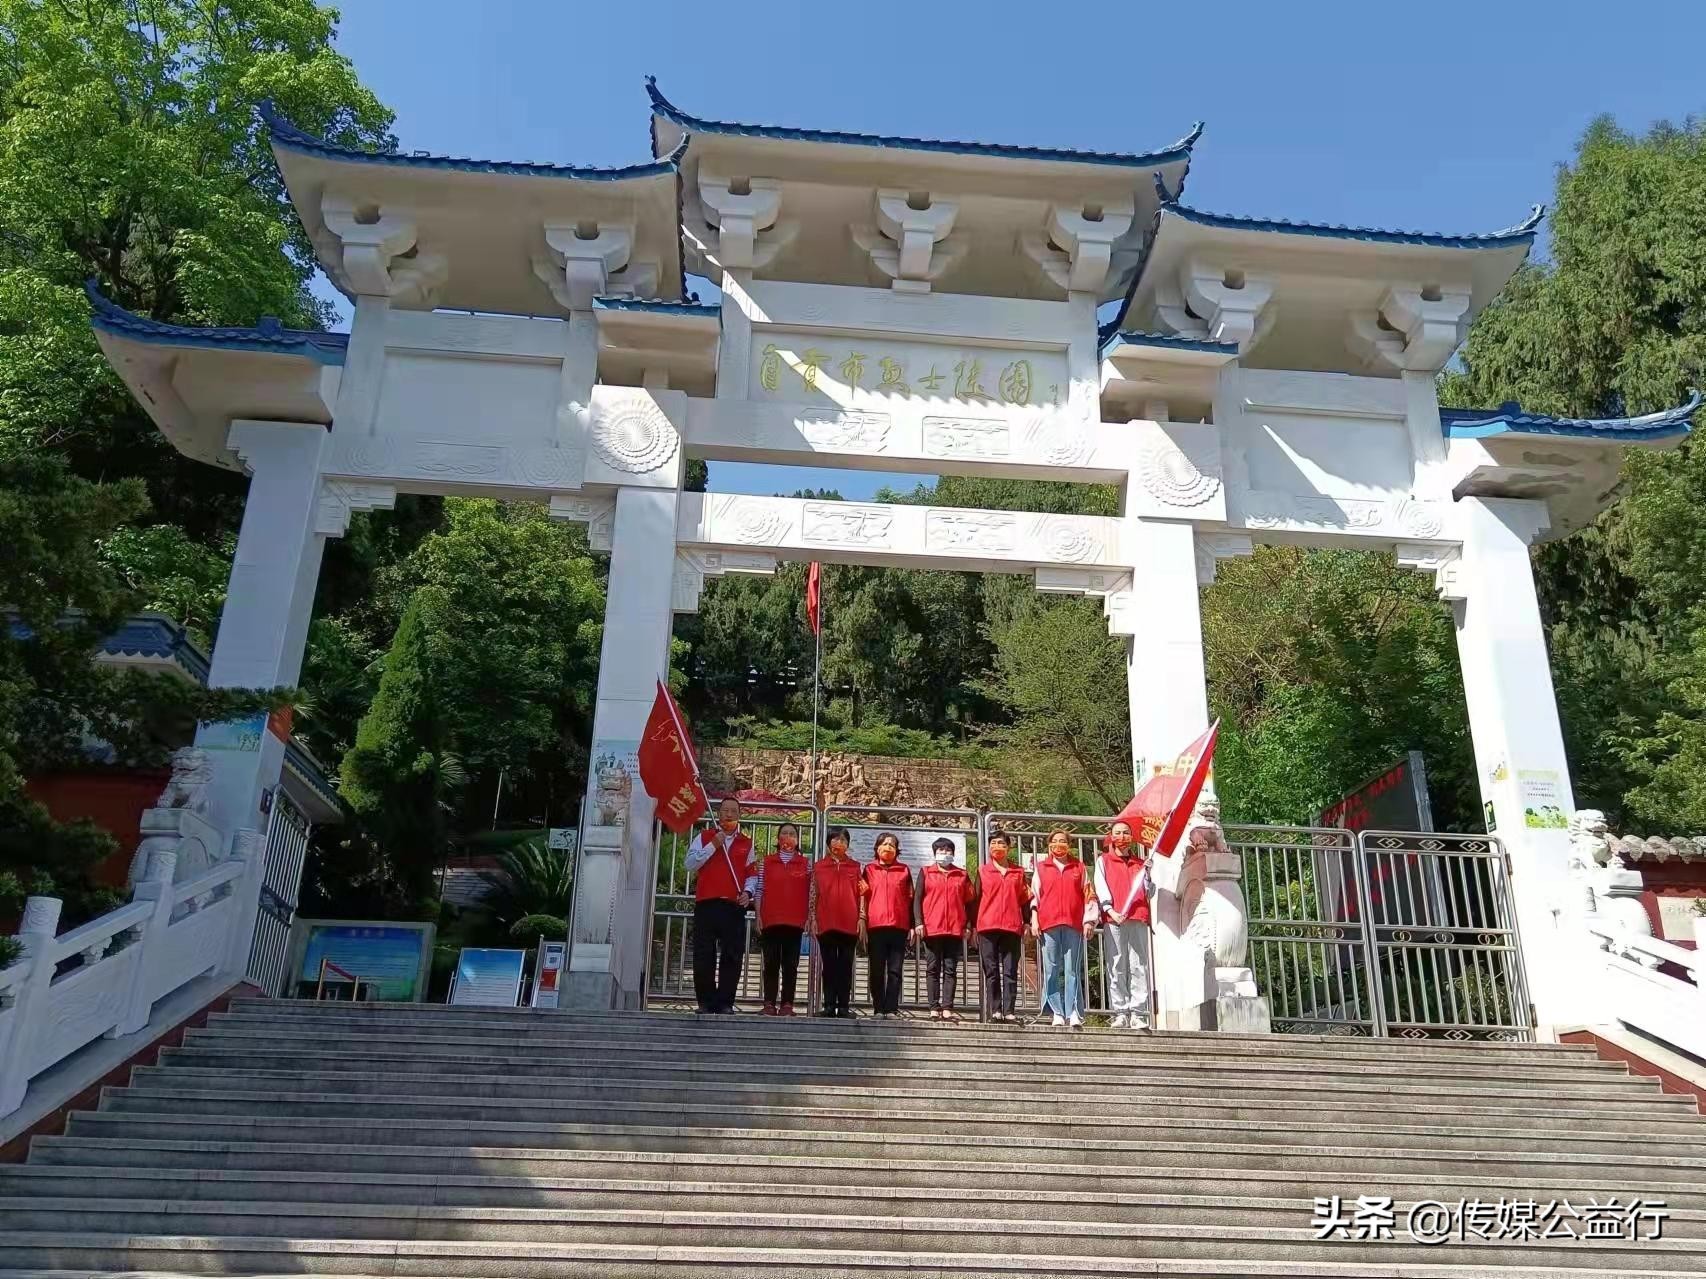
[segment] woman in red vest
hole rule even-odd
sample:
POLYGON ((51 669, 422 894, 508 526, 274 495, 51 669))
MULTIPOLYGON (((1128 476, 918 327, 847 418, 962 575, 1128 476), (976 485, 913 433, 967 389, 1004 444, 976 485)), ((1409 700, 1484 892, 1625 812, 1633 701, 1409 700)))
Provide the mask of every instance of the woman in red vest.
POLYGON ((927 994, 933 1019, 957 1021, 961 1019, 954 1009, 954 995, 968 927, 968 905, 974 894, 972 883, 963 866, 958 863, 952 839, 939 836, 932 845, 933 862, 920 875, 920 923, 913 930, 914 942, 922 938, 926 953, 927 994))
POLYGON ((777 827, 777 850, 763 858, 758 873, 757 914, 762 962, 763 1014, 793 1016, 802 935, 807 921, 812 872, 799 846, 798 828, 791 822, 777 827))
POLYGON ((976 936, 988 1012, 993 1022, 1017 1022, 1014 1010, 1017 994, 1018 972, 1025 908, 1030 899, 1030 889, 1023 871, 1010 863, 1011 849, 1007 834, 992 831, 988 841, 989 861, 980 868, 977 889, 976 936))
POLYGON ((1031 930, 1040 943, 1044 1006, 1052 1013, 1052 1025, 1076 1028, 1084 1026, 1082 980, 1086 933, 1095 926, 1093 900, 1084 865, 1073 851, 1071 833, 1062 827, 1051 831, 1046 855, 1037 859, 1033 873, 1032 888, 1037 907, 1031 930))
POLYGON ((817 945, 823 978, 823 1003, 819 1015, 832 1018, 849 1018, 856 942, 860 927, 864 884, 859 864, 849 856, 850 835, 846 828, 837 826, 826 831, 826 853, 812 868, 809 914, 811 932, 817 945))
POLYGON ((1103 926, 1104 952, 1109 974, 1109 1001, 1113 1028, 1149 1029, 1149 981, 1146 962, 1149 940, 1148 874, 1142 845, 1135 841, 1128 822, 1116 821, 1111 828, 1107 849, 1097 858, 1094 886, 1103 926))
POLYGON ((896 834, 885 832, 878 835, 875 846, 876 860, 864 866, 864 926, 867 940, 869 988, 875 1015, 884 1020, 898 1017, 907 939, 914 922, 914 884, 911 869, 899 861, 899 840, 896 834))

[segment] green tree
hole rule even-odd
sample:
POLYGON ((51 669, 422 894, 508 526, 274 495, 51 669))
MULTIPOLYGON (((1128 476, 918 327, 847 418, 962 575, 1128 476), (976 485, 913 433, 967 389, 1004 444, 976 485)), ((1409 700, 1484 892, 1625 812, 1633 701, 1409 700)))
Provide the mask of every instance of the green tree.
POLYGON ((139 519, 148 509, 141 484, 131 480, 101 486, 73 476, 59 459, 41 456, 0 460, 0 579, 0 599, 6 602, 7 624, 0 628, 0 912, 15 906, 22 893, 50 893, 67 899, 69 923, 105 904, 86 881, 89 869, 116 850, 113 839, 87 821, 59 824, 24 792, 24 773, 84 768, 96 760, 153 766, 163 762, 167 747, 191 734, 197 719, 222 719, 279 702, 281 695, 204 690, 190 683, 97 665, 93 658, 99 641, 135 606, 135 597, 101 552, 123 523, 139 519))
MULTIPOLYGON (((1573 161, 1560 169, 1551 223, 1551 260, 1526 268, 1471 329, 1461 368, 1441 379, 1442 401, 1483 406, 1516 399, 1533 410, 1576 416, 1637 414, 1672 406, 1706 379, 1706 123, 1660 124, 1638 137, 1601 118, 1585 132, 1573 161)), ((1697 694, 1706 671, 1706 646, 1700 642, 1706 586, 1698 571, 1706 550, 1706 456, 1692 441, 1669 453, 1629 450, 1617 501, 1588 529, 1537 551, 1537 580, 1548 625, 1553 671, 1579 803, 1645 822, 1650 829, 1693 829, 1706 805, 1706 775, 1691 764, 1706 755, 1706 731, 1697 694)))

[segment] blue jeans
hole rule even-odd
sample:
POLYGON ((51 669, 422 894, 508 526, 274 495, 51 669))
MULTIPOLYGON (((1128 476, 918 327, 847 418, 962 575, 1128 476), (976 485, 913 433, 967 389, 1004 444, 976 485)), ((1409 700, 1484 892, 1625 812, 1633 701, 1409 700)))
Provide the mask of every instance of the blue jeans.
POLYGON ((1041 938, 1041 958, 1044 1009, 1067 1018, 1084 1012, 1081 978, 1084 949, 1084 937, 1081 929, 1068 925, 1062 925, 1043 931, 1041 938))

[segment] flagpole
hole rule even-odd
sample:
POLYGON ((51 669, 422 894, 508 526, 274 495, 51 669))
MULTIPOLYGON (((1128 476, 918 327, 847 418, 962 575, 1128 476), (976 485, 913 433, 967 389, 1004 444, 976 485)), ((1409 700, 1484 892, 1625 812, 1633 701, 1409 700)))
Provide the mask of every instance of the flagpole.
POLYGON ((815 631, 815 643, 811 748, 809 774, 810 800, 814 807, 819 803, 817 784, 818 764, 818 737, 822 647, 823 597, 823 570, 819 568, 817 624, 815 631))

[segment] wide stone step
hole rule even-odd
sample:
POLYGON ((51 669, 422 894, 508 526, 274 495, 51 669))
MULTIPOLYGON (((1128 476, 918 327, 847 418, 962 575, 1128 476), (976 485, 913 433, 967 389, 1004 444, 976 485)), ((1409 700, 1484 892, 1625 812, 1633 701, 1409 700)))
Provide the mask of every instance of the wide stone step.
MULTIPOLYGON (((800 1186, 838 1191, 879 1181, 896 1192, 939 1192, 944 1185, 965 1185, 968 1175, 993 1194, 1030 1193, 1089 1198, 1133 1189, 1134 1176, 1120 1167, 1066 1162, 1051 1165, 981 1156, 969 1164, 953 1146, 939 1149, 939 1157, 873 1161, 852 1157, 672 1152, 407 1147, 157 1140, 116 1142, 72 1136, 38 1137, 29 1164, 0 1170, 6 1193, 29 1193, 24 1186, 71 1182, 82 1195, 108 1188, 125 1198, 122 1179, 157 1177, 169 1185, 252 1184, 261 1197, 273 1197, 275 1186, 291 1185, 290 1199, 309 1199, 304 1183, 329 1190, 325 1197, 336 1202, 338 1188, 367 1186, 430 1187, 447 1202, 477 1202, 456 1195, 519 1192, 554 1184, 645 1182, 725 1185, 731 1192, 800 1186)), ((1451 1165, 1402 1153, 1392 1159, 1347 1159, 1332 1155, 1279 1167, 1233 1168, 1153 1163, 1138 1188, 1219 1198, 1383 1195, 1455 1202, 1461 1199, 1630 1199, 1633 1187, 1649 1187, 1645 1170, 1631 1173, 1555 1158, 1488 1169, 1467 1161, 1451 1165)), ((1667 1182, 1662 1195, 1673 1208, 1706 1210, 1706 1173, 1689 1182, 1667 1182)), ((159 1190, 160 1197, 207 1197, 159 1190)))
MULTIPOLYGON (((311 1117, 387 1122, 392 1118, 462 1125, 516 1125, 596 1122, 617 1113, 632 1128, 709 1126, 784 1129, 808 1133, 949 1133, 1006 1143, 1092 1141, 1113 1133, 1137 1140, 1155 1130, 1152 1118, 1139 1114, 1026 1112, 1018 1108, 963 1111, 941 1107, 897 1108, 887 1112, 851 1106, 771 1104, 707 1097, 690 1088, 673 1097, 630 1094, 619 1101, 482 1096, 449 1097, 300 1094, 233 1088, 198 1088, 186 1085, 165 1090, 148 1087, 110 1088, 103 1093, 103 1114, 206 1116, 228 1125, 265 1114, 271 1119, 311 1117)), ((1180 1138, 1234 1133, 1248 1143, 1293 1143, 1324 1135, 1336 1144, 1382 1146, 1397 1141, 1416 1148, 1509 1148, 1621 1151, 1629 1146, 1629 1134, 1614 1125, 1575 1123, 1556 1129, 1503 1123, 1498 1115, 1442 1123, 1438 1116, 1395 1118, 1321 1109, 1312 1125, 1259 1112, 1239 1113, 1236 1108, 1200 1108, 1169 1107, 1169 1131, 1180 1138)), ((1642 1134, 1641 1148, 1648 1156, 1706 1160, 1706 1124, 1684 1124, 1642 1134)))
MULTIPOLYGON (((186 1044, 231 1050, 245 1046, 265 1054, 266 1046, 285 1040, 297 1049, 332 1056, 359 1056, 372 1052, 412 1053, 423 1050, 469 1056, 530 1054, 569 1063, 582 1055, 675 1061, 700 1060, 739 1064, 759 1059, 800 1060, 806 1064, 857 1063, 874 1068, 924 1073, 944 1064, 974 1065, 1009 1074, 1043 1068, 1087 1071, 1101 1076, 1145 1067, 1183 1073, 1227 1068, 1228 1058, 1192 1051, 1190 1046, 1162 1043, 1100 1055, 1082 1054, 1073 1047, 1097 1036, 1064 1032, 1014 1032, 1011 1048, 958 1044, 952 1027, 935 1036, 900 1041, 875 1035, 851 1037, 841 1045, 818 1048, 784 1042, 760 1047, 733 1041, 689 1045, 645 1037, 544 1033, 507 1038, 470 1031, 428 1030, 397 1035, 303 1027, 285 1035, 262 1026, 222 1024, 188 1032, 186 1044)), ((1457 1065, 1385 1058, 1365 1061, 1311 1060, 1286 1056, 1240 1065, 1242 1072, 1287 1079, 1333 1076, 1403 1080, 1432 1079, 1490 1091, 1509 1084, 1513 1072, 1469 1057, 1457 1065)), ((1517 1071, 1526 1085, 1542 1083, 1583 1094, 1621 1085, 1651 1091, 1653 1084, 1630 1075, 1624 1066, 1594 1061, 1517 1071)), ((1145 1038, 1128 1034, 1127 1042, 1145 1038)))
MULTIPOLYGON (((1422 1109, 1483 1110, 1518 1108, 1539 1112, 1614 1115, 1620 1119, 1698 1117, 1691 1100, 1662 1093, 1654 1081, 1632 1078, 1635 1087, 1564 1090, 1543 1083, 1524 1088, 1519 1077, 1494 1092, 1465 1091, 1456 1081, 1435 1078, 1415 1081, 1330 1075, 1286 1077, 1276 1084, 1268 1075, 1225 1071, 1194 1071, 1183 1075, 1165 1068, 1143 1067, 1119 1073, 1122 1088, 1133 1094, 1164 1091, 1173 1098, 1219 1098, 1235 1092, 1241 1098, 1357 1105, 1386 1102, 1422 1109)), ((541 1081, 560 1082, 566 1077, 563 1061, 539 1056, 473 1056, 444 1052, 367 1052, 360 1057, 327 1055, 281 1046, 269 1052, 189 1046, 164 1050, 161 1066, 258 1078, 270 1070, 311 1071, 327 1079, 362 1079, 362 1089, 393 1090, 392 1080, 417 1091, 416 1080, 457 1077, 486 1080, 493 1089, 528 1091, 541 1081)), ((893 1091, 896 1075, 892 1063, 881 1067, 771 1059, 719 1061, 577 1056, 572 1059, 577 1074, 655 1085, 690 1080, 893 1091)), ((1068 1093, 1107 1096, 1108 1074, 1088 1068, 1068 1073, 1038 1068, 1014 1077, 1016 1085, 1052 1096, 1068 1093)), ((980 1096, 989 1090, 989 1072, 955 1063, 934 1068, 926 1079, 907 1074, 921 1088, 980 1096)))
MULTIPOLYGON (((417 1004, 364 1004, 245 1000, 216 1015, 215 1021, 326 1022, 357 1024, 370 1030, 401 1024, 454 1025, 460 1023, 506 1032, 512 1029, 527 1033, 562 1025, 656 1038, 661 1036, 810 1034, 842 1036, 874 1032, 892 1037, 954 1035, 1010 1039, 1021 1027, 968 1020, 945 1027, 923 1015, 887 1022, 864 1019, 848 1022, 815 1018, 773 1019, 751 1013, 717 1016, 676 1013, 591 1012, 527 1009, 484 1009, 417 1004)), ((1093 1030, 1075 1038, 1089 1042, 1142 1043, 1189 1042, 1216 1053, 1270 1058, 1275 1043, 1284 1044, 1286 1056, 1336 1055, 1397 1056, 1409 1061, 1428 1056, 1457 1061, 1469 1056, 1512 1064, 1576 1059, 1592 1065, 1598 1058, 1588 1045, 1500 1041, 1411 1040, 1353 1035, 1246 1035, 1216 1032, 1158 1031, 1139 1040, 1123 1032, 1093 1030)))
MULTIPOLYGON (((592 1037, 626 1036, 654 1042, 737 1038, 749 1047, 762 1040, 846 1042, 849 1038, 876 1037, 897 1044, 938 1041, 950 1035, 963 1042, 1011 1043, 1014 1038, 1047 1027, 1027 1022, 1012 1024, 979 1023, 972 1018, 944 1025, 920 1013, 885 1022, 864 1016, 850 1021, 811 1017, 771 1018, 754 1013, 713 1016, 690 1014, 573 1013, 544 1010, 471 1009, 421 1005, 292 1004, 286 1001, 274 1004, 241 1003, 211 1018, 209 1024, 352 1028, 369 1035, 471 1029, 501 1037, 533 1037, 569 1034, 592 1037)), ((1590 1046, 1479 1041, 1415 1040, 1346 1035, 1245 1036, 1205 1032, 1159 1031, 1146 1035, 1093 1026, 1079 1033, 1054 1037, 1084 1052, 1115 1052, 1178 1045, 1203 1053, 1242 1059, 1270 1060, 1274 1043, 1284 1043, 1286 1057, 1400 1061, 1491 1062, 1507 1067, 1572 1065, 1604 1067, 1590 1046)))
POLYGON ((585 1224, 593 1240, 553 1242, 331 1239, 310 1237, 101 1235, 68 1232, 18 1233, 7 1239, 7 1264, 38 1269, 222 1274, 291 1271, 298 1273, 558 1278, 642 1273, 612 1267, 619 1260, 657 1264, 675 1256, 707 1268, 736 1262, 747 1273, 765 1273, 753 1264, 766 1253, 780 1254, 796 1268, 778 1273, 819 1273, 833 1261, 842 1273, 955 1274, 981 1267, 992 1273, 1298 1275, 1310 1264, 1335 1267, 1322 1273, 1420 1277, 1404 1265, 1460 1266, 1481 1277, 1507 1274, 1501 1267, 1526 1267, 1529 1274, 1581 1275, 1706 1275, 1706 1256, 1692 1241, 1592 1242, 1463 1245, 1452 1243, 1430 1248, 1399 1242, 1314 1241, 1312 1230, 1121 1226, 1087 1229, 1067 1239, 1018 1231, 1009 1235, 988 1230, 990 1222, 858 1219, 840 1221, 744 1216, 720 1220, 616 1222, 608 1216, 585 1224), (1160 1269, 1158 1263, 1196 1262, 1200 1270, 1160 1269), (818 1271, 799 1269, 801 1260, 816 1261, 818 1271))
POLYGON ((993 1158, 1040 1164, 1073 1162, 1133 1170, 1212 1165, 1227 1168, 1283 1168, 1332 1160, 1346 1165, 1395 1160, 1399 1168, 1420 1160, 1432 1168, 1470 1166, 1484 1175, 1547 1164, 1582 1168, 1592 1180, 1611 1179, 1645 1187, 1706 1181, 1706 1158, 1655 1155, 1639 1141, 1540 1146, 1503 1140, 1471 1142, 1445 1131, 1426 1144, 1411 1134, 1270 1133, 1274 1141, 1251 1141, 1248 1133, 1204 1133, 1201 1140, 1181 1140, 1170 1131, 1144 1141, 1083 1140, 1073 1143, 1027 1142, 968 1134, 825 1132, 820 1126, 802 1131, 777 1128, 491 1121, 255 1114, 208 1116, 103 1111, 73 1114, 67 1128, 73 1135, 128 1140, 197 1140, 244 1143, 310 1142, 463 1148, 596 1150, 719 1153, 731 1162, 757 1154, 854 1157, 858 1159, 955 1158, 971 1161, 993 1158))
MULTIPOLYGON (((172 1066, 133 1070, 129 1095, 168 1096, 185 1093, 267 1090, 282 1104, 296 1105, 331 1100, 359 1103, 365 1097, 425 1099, 466 1105, 471 1097, 522 1096, 539 1103, 599 1103, 613 1113, 629 1113, 636 1107, 668 1105, 719 1115, 726 1107, 781 1106, 860 1111, 880 1119, 898 1112, 921 1114, 944 1126, 1011 1125, 1006 1116, 1074 1111, 1109 1128, 1154 1123, 1132 1099, 1145 1095, 1141 1084, 1127 1080, 1120 1095, 1083 1092, 1064 1103, 1061 1094, 1004 1088, 998 1099, 975 1093, 956 1102, 981 1108, 957 1113, 944 1109, 942 1089, 893 1087, 891 1083, 861 1088, 827 1087, 781 1081, 756 1083, 685 1079, 645 1082, 614 1080, 595 1072, 582 1079, 518 1082, 481 1075, 406 1076, 309 1071, 257 1070, 243 1073, 172 1066)), ((1404 1130, 1432 1130, 1438 1123, 1405 1094, 1266 1098, 1251 1089, 1227 1089, 1208 1096, 1188 1095, 1159 1081, 1150 1096, 1165 1096, 1174 1122, 1257 1122, 1305 1128, 1325 1122, 1377 1121, 1404 1130)), ((1628 1116, 1589 1106, 1555 1108, 1485 1100, 1473 1110, 1473 1123, 1514 1131, 1627 1136, 1628 1116)), ((1706 1127, 1690 1107, 1683 1105, 1640 1118, 1643 1136, 1706 1142, 1706 1127)))

